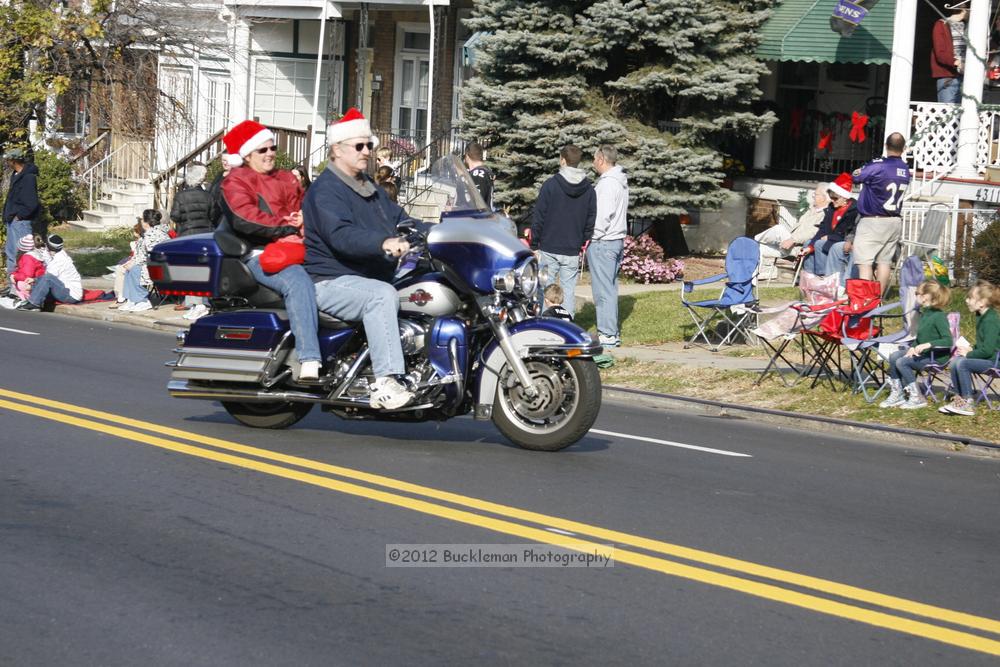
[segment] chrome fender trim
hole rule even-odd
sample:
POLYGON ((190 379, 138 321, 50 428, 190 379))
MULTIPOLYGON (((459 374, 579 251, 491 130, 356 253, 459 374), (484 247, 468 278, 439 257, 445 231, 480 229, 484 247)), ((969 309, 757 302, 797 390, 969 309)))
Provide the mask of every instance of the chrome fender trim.
MULTIPOLYGON (((474 414, 477 419, 489 419, 499 379, 499 373, 507 360, 503 350, 498 344, 487 358, 483 359, 478 391, 476 398, 477 407, 474 414)), ((518 355, 522 359, 529 355, 530 350, 540 348, 549 350, 566 345, 566 339, 560 335, 550 331, 541 329, 526 329, 511 335, 510 339, 518 355)))

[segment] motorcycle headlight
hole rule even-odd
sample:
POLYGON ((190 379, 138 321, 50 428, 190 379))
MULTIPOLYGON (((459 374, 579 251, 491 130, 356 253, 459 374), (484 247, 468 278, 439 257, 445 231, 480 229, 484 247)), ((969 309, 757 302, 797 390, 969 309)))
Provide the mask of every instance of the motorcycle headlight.
POLYGON ((492 279, 493 288, 497 291, 503 293, 512 293, 515 289, 517 285, 517 278, 514 271, 509 270, 496 273, 492 279))
POLYGON ((539 273, 536 259, 532 257, 527 259, 516 269, 517 287, 521 293, 527 296, 533 296, 538 286, 539 273))

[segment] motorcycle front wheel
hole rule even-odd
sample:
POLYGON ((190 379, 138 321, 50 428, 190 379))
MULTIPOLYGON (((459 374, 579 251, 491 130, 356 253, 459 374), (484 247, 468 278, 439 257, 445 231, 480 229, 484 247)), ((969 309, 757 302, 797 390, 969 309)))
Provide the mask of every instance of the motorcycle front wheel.
POLYGON ((222 401, 223 407, 231 416, 242 424, 256 428, 271 429, 279 429, 286 428, 298 422, 310 412, 313 406, 309 403, 294 403, 281 401, 269 402, 244 402, 222 401))
POLYGON ((601 403, 601 383, 599 371, 592 359, 559 359, 529 360, 525 363, 537 391, 536 395, 529 397, 506 364, 501 371, 492 413, 493 422, 503 435, 522 448, 545 451, 558 451, 576 442, 587 433, 597 418, 601 403))

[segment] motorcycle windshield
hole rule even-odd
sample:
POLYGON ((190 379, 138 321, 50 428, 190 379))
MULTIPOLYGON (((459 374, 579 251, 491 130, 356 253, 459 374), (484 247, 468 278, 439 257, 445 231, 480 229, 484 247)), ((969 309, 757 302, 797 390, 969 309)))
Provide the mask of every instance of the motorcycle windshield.
POLYGON ((448 155, 438 159, 432 166, 427 175, 427 183, 428 191, 440 202, 441 212, 472 212, 489 211, 475 183, 458 155, 448 155))

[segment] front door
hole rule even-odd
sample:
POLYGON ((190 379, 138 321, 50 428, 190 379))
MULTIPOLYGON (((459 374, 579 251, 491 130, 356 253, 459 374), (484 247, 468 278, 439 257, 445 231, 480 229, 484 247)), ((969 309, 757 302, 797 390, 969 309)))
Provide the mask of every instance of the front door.
POLYGON ((416 149, 422 147, 428 142, 425 134, 428 102, 429 68, 429 33, 426 26, 419 24, 399 24, 397 32, 397 55, 396 59, 393 122, 396 134, 411 141, 416 149))

